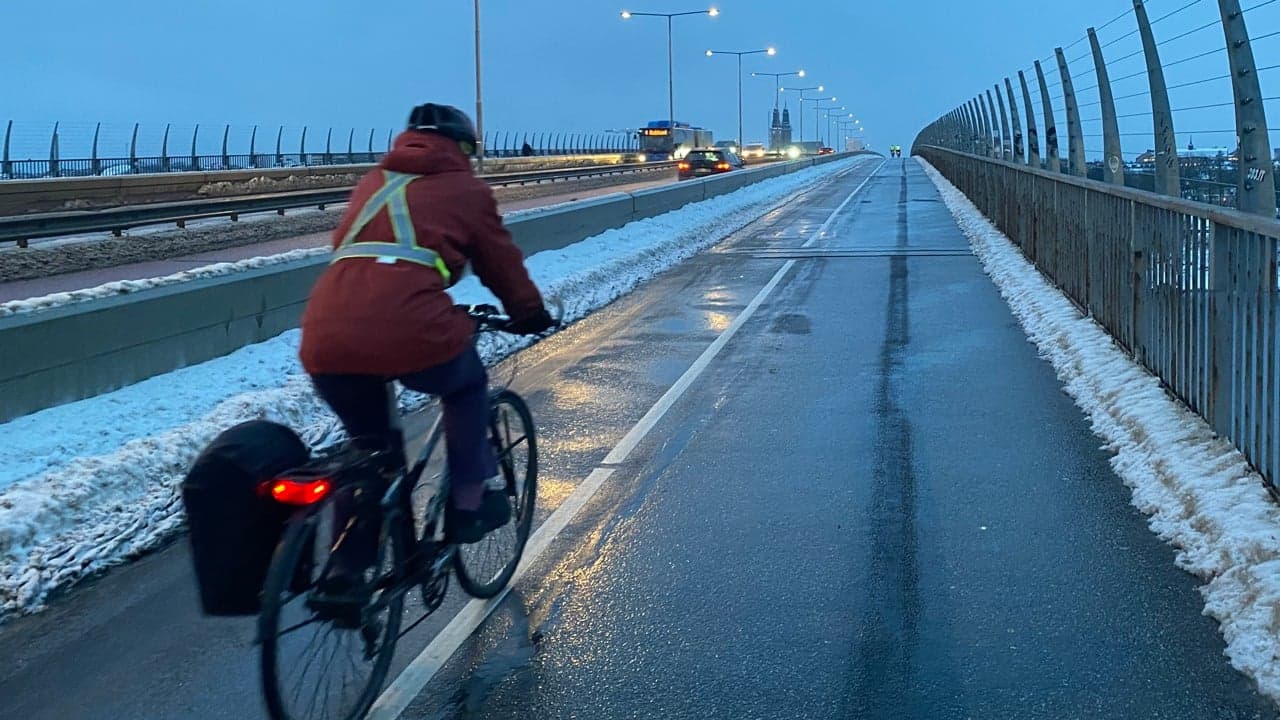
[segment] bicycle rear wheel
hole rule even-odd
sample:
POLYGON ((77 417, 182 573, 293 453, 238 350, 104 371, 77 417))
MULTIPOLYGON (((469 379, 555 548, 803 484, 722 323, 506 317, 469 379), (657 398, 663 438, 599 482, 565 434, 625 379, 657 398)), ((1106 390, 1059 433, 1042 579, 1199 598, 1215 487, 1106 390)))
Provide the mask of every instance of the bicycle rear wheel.
POLYGON ((317 615, 308 603, 329 560, 332 508, 324 508, 291 522, 276 551, 266 579, 258 635, 262 644, 261 665, 264 696, 272 720, 299 720, 322 717, 356 720, 363 717, 378 695, 393 656, 402 617, 403 593, 388 590, 394 585, 395 568, 405 561, 409 549, 400 533, 392 532, 390 541, 384 535, 378 566, 366 573, 366 578, 376 578, 372 600, 365 606, 359 627, 342 627, 317 615))
POLYGON ((459 545, 454 556, 454 568, 460 585, 469 595, 479 598, 495 597, 506 586, 519 563, 530 532, 536 498, 537 462, 536 434, 531 413, 523 399, 508 389, 494 394, 491 403, 490 438, 498 459, 499 472, 505 481, 508 500, 511 504, 511 522, 489 534, 478 543, 459 545))

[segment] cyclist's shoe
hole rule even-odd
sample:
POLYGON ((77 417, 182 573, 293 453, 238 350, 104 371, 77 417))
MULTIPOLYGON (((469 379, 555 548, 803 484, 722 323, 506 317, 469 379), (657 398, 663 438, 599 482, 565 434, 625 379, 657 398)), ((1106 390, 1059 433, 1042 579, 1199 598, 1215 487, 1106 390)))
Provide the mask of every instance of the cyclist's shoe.
POLYGON ((511 507, 505 490, 485 489, 480 509, 472 511, 458 509, 449 504, 446 513, 446 539, 450 544, 466 544, 478 542, 488 533, 507 524, 511 519, 511 507))
POLYGON ((359 629, 362 624, 362 612, 372 596, 361 575, 341 573, 335 573, 321 580, 317 589, 308 599, 308 606, 322 619, 332 622, 335 627, 346 629, 359 629))

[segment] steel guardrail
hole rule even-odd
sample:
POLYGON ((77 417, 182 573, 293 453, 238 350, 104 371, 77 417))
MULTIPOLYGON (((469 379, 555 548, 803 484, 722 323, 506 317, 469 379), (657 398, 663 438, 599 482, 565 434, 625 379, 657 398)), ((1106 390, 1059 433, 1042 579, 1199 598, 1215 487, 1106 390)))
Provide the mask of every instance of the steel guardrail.
MULTIPOLYGON (((274 211, 283 214, 286 210, 316 207, 323 209, 330 205, 347 202, 353 187, 299 190, 284 192, 140 204, 90 210, 62 211, 0 217, 0 243, 13 242, 25 248, 29 240, 109 231, 119 237, 126 229, 150 225, 173 223, 182 228, 190 221, 219 217, 238 219, 239 215, 274 211)), ((649 162, 481 175, 490 186, 504 187, 626 174, 647 174, 674 169, 675 162, 649 162)))

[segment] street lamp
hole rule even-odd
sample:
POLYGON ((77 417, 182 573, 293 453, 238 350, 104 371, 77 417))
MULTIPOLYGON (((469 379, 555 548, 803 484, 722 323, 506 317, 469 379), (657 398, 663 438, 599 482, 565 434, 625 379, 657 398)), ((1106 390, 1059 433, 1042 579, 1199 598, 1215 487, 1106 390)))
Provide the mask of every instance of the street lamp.
MULTIPOLYGON (((815 106, 815 113, 827 113, 828 137, 829 139, 831 136, 831 113, 835 111, 842 111, 848 108, 844 106, 821 107, 815 106)), ((817 130, 817 119, 815 116, 815 135, 819 134, 817 130)), ((817 139, 821 142, 821 136, 817 139)))
POLYGON ((855 129, 861 130, 861 128, 853 121, 846 119, 837 119, 836 124, 837 127, 842 139, 848 140, 852 138, 848 133, 855 129))
MULTIPOLYGON (((803 102, 808 101, 815 102, 815 136, 818 136, 817 113, 817 103, 829 101, 833 102, 838 99, 834 96, 831 97, 801 98, 801 106, 803 111, 803 102)), ((815 140, 820 140, 820 138, 815 137, 815 140)))
POLYGON ((480 0, 473 1, 474 16, 475 48, 476 115, 477 145, 477 170, 482 173, 485 153, 483 127, 483 114, 481 80, 480 5, 480 0))
POLYGON ((668 34, 669 99, 669 130, 672 143, 673 155, 675 148, 674 99, 673 65, 672 18, 677 17, 700 15, 715 17, 719 15, 718 9, 712 7, 707 10, 692 11, 675 13, 654 13, 621 11, 622 20, 628 20, 634 17, 666 17, 668 34))
POLYGON ((789 88, 781 87, 778 89, 779 93, 787 91, 798 91, 800 94, 800 116, 797 124, 800 130, 800 136, 797 142, 803 142, 803 103, 806 99, 804 93, 808 91, 813 91, 822 92, 826 89, 820 84, 819 86, 800 88, 789 88))
POLYGON ((782 89, 780 83, 780 78, 790 76, 805 77, 805 71, 802 69, 797 71, 780 73, 754 72, 750 73, 752 77, 762 76, 775 77, 775 111, 779 106, 779 98, 782 89))
POLYGON ((742 100, 742 58, 744 55, 765 54, 772 56, 776 54, 776 49, 770 46, 769 48, 745 51, 728 51, 712 50, 708 49, 706 52, 707 57, 711 57, 717 54, 737 56, 738 66, 738 147, 740 152, 743 145, 742 100))

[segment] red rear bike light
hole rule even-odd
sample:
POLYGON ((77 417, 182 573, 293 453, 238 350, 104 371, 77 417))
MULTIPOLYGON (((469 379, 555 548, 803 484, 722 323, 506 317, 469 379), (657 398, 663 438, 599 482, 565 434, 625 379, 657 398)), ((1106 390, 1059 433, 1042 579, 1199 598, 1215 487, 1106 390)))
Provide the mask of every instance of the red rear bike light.
POLYGON ((276 501, 285 504, 303 506, 319 502, 329 495, 333 486, 331 480, 327 478, 319 478, 303 480, 284 478, 278 478, 262 485, 264 489, 276 501))

